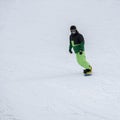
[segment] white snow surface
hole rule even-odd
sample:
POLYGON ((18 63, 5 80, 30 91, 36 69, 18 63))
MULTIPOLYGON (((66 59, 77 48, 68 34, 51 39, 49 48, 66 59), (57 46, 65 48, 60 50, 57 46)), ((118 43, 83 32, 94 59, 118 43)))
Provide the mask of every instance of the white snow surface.
POLYGON ((120 0, 0 0, 0 120, 120 120, 120 48, 120 0), (87 59, 93 67, 93 75, 88 77, 82 75, 83 68, 78 65, 76 61, 75 54, 70 55, 68 51, 69 43, 69 37, 70 33, 69 29, 70 25, 76 25, 80 33, 84 35, 86 43, 85 46, 87 59))

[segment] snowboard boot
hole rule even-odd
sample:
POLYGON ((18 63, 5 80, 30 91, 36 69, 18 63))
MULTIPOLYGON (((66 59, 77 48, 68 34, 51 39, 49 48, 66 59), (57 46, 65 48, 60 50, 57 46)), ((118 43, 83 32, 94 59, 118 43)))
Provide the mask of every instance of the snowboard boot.
POLYGON ((86 69, 82 72, 86 75, 91 75, 92 73, 92 67, 90 65, 90 69, 86 69))

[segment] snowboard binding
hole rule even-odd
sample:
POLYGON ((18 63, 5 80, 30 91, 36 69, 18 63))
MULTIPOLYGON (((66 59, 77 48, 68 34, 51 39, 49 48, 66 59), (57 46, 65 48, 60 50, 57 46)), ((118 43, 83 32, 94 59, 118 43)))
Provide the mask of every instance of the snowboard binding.
POLYGON ((83 72, 85 76, 91 76, 92 74, 92 66, 91 69, 85 69, 83 72))

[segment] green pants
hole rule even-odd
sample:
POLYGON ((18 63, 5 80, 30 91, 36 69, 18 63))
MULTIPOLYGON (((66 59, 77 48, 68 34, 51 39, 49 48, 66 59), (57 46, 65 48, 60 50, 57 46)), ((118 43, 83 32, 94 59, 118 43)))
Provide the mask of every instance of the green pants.
POLYGON ((78 51, 78 53, 76 53, 76 57, 78 64, 82 66, 83 68, 87 69, 91 69, 91 66, 90 65, 86 60, 85 52, 84 51, 81 55, 78 51))

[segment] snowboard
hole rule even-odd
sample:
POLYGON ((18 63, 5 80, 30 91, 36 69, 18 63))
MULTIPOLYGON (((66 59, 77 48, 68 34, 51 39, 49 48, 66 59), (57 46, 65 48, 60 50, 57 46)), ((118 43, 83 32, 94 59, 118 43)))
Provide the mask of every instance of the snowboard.
POLYGON ((84 72, 84 76, 92 76, 92 72, 91 74, 85 74, 84 72))
POLYGON ((88 72, 90 73, 84 73, 84 76, 91 76, 92 74, 92 72, 88 72))

